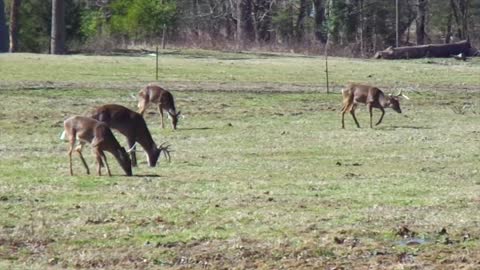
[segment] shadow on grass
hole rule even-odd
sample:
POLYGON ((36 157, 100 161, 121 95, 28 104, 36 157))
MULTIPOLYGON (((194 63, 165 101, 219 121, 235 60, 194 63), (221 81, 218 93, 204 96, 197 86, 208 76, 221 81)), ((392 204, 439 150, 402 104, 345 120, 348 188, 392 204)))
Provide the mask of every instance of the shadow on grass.
POLYGON ((161 176, 157 174, 135 174, 130 177, 147 177, 156 178, 160 178, 161 176))
POLYGON ((179 130, 209 130, 214 128, 208 127, 198 127, 196 128, 179 128, 179 130))
POLYGON ((393 125, 395 126, 376 127, 375 129, 382 130, 389 130, 406 129, 424 130, 426 130, 432 129, 431 127, 427 126, 421 126, 403 125, 399 126, 393 125))

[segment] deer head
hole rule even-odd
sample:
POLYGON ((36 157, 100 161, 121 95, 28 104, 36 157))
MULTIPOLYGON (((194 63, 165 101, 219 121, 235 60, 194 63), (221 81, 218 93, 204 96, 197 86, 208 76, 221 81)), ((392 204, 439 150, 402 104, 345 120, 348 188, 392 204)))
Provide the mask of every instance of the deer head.
MULTIPOLYGON (((169 148, 171 145, 166 145, 165 147, 166 141, 159 146, 154 146, 154 149, 151 151, 147 151, 147 155, 148 161, 150 167, 155 167, 158 160, 163 152, 165 158, 167 158, 169 162, 171 158, 170 153, 171 152, 173 152, 174 151, 169 148)), ((136 150, 131 150, 134 151, 136 150)))
POLYGON ((387 107, 391 108, 398 113, 402 113, 402 111, 400 107, 400 103, 399 99, 402 97, 408 100, 409 100, 409 97, 403 94, 403 90, 399 90, 401 91, 396 95, 389 94, 389 98, 387 100, 387 107))
POLYGON ((172 121, 172 126, 175 131, 178 123, 179 116, 180 118, 181 111, 177 112, 178 113, 172 112, 169 111, 168 114, 170 119, 171 117, 172 121))

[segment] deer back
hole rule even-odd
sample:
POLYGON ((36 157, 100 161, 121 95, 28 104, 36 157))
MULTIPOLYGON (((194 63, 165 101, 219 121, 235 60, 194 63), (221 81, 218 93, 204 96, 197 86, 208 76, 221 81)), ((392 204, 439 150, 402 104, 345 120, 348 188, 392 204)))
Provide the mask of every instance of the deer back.
POLYGON ((131 161, 123 146, 121 147, 111 130, 106 124, 89 117, 77 116, 73 116, 64 121, 64 125, 66 133, 69 134, 69 140, 75 140, 76 137, 83 141, 91 143, 92 147, 96 149, 100 153, 104 151, 110 152, 115 157, 117 161, 128 176, 132 176, 131 161))
POLYGON ((141 92, 145 100, 152 103, 161 104, 164 110, 168 111, 169 112, 174 113, 176 112, 174 100, 173 95, 168 91, 157 85, 149 85, 142 89, 141 92))
POLYGON ((136 141, 145 149, 151 149, 155 144, 146 123, 144 119, 140 114, 120 105, 114 104, 108 104, 96 108, 91 117, 107 124, 111 128, 115 129, 128 138, 136 141))

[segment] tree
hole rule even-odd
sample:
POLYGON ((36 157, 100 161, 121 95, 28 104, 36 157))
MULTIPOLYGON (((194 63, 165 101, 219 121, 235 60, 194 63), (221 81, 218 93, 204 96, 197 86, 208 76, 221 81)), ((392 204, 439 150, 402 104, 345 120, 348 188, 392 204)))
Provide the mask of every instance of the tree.
POLYGON ((65 54, 65 13, 64 0, 52 0, 52 16, 51 39, 51 54, 65 54))
POLYGON ((110 19, 112 33, 122 35, 134 39, 138 38, 145 39, 151 39, 162 34, 164 27, 168 27, 174 24, 175 20, 176 5, 175 1, 141 0, 117 0, 110 5, 112 15, 110 19))
POLYGON ((420 45, 425 44, 425 39, 426 33, 425 29, 426 15, 426 11, 428 3, 428 0, 418 0, 417 5, 417 9, 416 30, 416 35, 417 45, 420 45))
POLYGON ((468 0, 451 0, 451 6, 458 30, 457 31, 458 36, 460 39, 464 39, 468 38, 468 25, 469 13, 470 1, 468 0))
POLYGON ((252 0, 240 0, 239 9, 239 19, 240 31, 239 36, 240 42, 242 47, 254 41, 255 41, 255 28, 253 22, 252 12, 253 6, 252 0))
POLYGON ((311 8, 310 3, 311 5, 311 2, 306 0, 300 0, 300 4, 298 14, 295 32, 296 30, 296 36, 297 42, 302 42, 304 38, 305 30, 305 21, 311 8))
POLYGON ((19 16, 20 10, 21 0, 12 0, 12 2, 10 14, 10 37, 9 35, 10 40, 9 51, 12 53, 17 51, 18 49, 18 42, 19 20, 19 16))
POLYGON ((4 0, 0 0, 0 53, 3 52, 7 52, 9 44, 8 46, 9 41, 8 40, 9 38, 8 33, 8 29, 6 25, 5 11, 4 0))
POLYGON ((326 42, 326 38, 325 23, 325 8, 324 3, 326 3, 322 0, 313 0, 315 15, 314 19, 315 23, 314 32, 315 30, 315 35, 316 39, 324 43, 326 42))
POLYGON ((256 0, 254 4, 254 9, 253 13, 254 13, 255 24, 256 42, 258 43, 259 41, 266 42, 272 41, 272 37, 271 33, 272 27, 272 8, 275 2, 274 0, 256 0))

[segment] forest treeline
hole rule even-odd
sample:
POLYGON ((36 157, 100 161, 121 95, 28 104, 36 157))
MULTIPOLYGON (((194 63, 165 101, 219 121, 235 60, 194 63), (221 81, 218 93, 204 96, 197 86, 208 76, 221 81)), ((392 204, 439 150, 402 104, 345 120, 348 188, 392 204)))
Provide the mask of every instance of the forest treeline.
POLYGON ((399 46, 432 43, 447 43, 468 38, 475 45, 480 39, 480 1, 472 0, 0 0, 0 51, 11 51, 64 53, 74 51, 108 51, 114 49, 158 45, 170 47, 193 47, 197 48, 242 50, 257 49, 277 51, 291 51, 307 53, 322 53, 327 41, 332 54, 354 56, 371 56, 377 51, 396 44, 398 38, 399 46))

